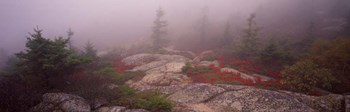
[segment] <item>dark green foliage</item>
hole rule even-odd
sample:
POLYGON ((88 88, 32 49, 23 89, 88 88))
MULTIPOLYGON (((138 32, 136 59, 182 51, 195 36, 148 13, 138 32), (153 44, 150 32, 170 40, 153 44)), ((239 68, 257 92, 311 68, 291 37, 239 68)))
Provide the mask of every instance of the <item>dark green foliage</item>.
POLYGON ((344 92, 350 92, 350 86, 348 86, 350 81, 350 75, 349 77, 350 71, 350 39, 348 38, 336 38, 338 39, 328 40, 316 40, 312 46, 310 50, 310 52, 309 57, 315 60, 315 64, 316 63, 322 67, 326 68, 331 70, 333 75, 337 77, 340 81, 340 83, 334 85, 334 87, 332 91, 337 92, 343 93, 344 92))
POLYGON ((5 61, 5 67, 4 65, 1 69, 0 67, 0 78, 2 74, 4 76, 9 76, 18 74, 18 71, 16 71, 16 63, 18 63, 18 59, 14 56, 9 56, 7 59, 6 63, 5 61))
POLYGON ((93 59, 94 60, 96 60, 98 58, 97 54, 97 50, 95 49, 93 44, 90 42, 88 42, 84 48, 85 48, 84 54, 89 57, 93 59))
POLYGON ((224 33, 222 37, 219 41, 219 46, 222 48, 227 48, 231 47, 233 39, 232 37, 233 37, 230 32, 231 32, 231 26, 229 22, 228 21, 225 27, 224 33))
POLYGON ((68 45, 69 49, 74 50, 74 48, 72 44, 72 37, 74 34, 74 33, 70 28, 67 32, 67 36, 70 41, 69 40, 68 45))
MULTIPOLYGON (((201 45, 205 44, 206 40, 207 42, 207 37, 208 31, 207 33, 208 27, 208 12, 209 8, 207 7, 203 7, 202 10, 202 16, 200 22, 200 38, 199 45, 201 45)), ((200 46, 203 47, 205 46, 200 46)))
POLYGON ((113 104, 118 105, 127 106, 130 108, 140 108, 149 110, 155 112, 166 112, 171 111, 172 107, 173 109, 173 104, 162 95, 160 93, 156 92, 148 91, 144 91, 146 92, 142 92, 126 96, 116 100, 112 101, 113 104))
POLYGON ((20 76, 16 75, 9 75, 11 76, 1 77, 0 86, 0 97, 1 101, 0 104, 0 108, 1 112, 25 112, 29 110, 31 108, 39 103, 43 93, 45 93, 44 89, 39 87, 42 87, 42 81, 34 77, 28 77, 32 80, 30 81, 24 81, 20 76))
POLYGON ((329 88, 331 88, 331 83, 336 82, 337 82, 336 78, 332 75, 331 70, 327 69, 328 68, 323 68, 316 64, 311 60, 302 60, 293 65, 288 67, 281 72, 282 74, 282 83, 289 86, 292 90, 302 92, 309 92, 316 87, 329 88))
POLYGON ((136 93, 136 90, 130 87, 124 85, 119 87, 118 88, 118 94, 120 94, 120 96, 126 96, 131 95, 136 93))
POLYGON ((243 30, 244 34, 239 41, 238 50, 239 55, 244 57, 248 56, 252 56, 257 54, 259 42, 258 37, 258 33, 260 29, 257 26, 256 19, 255 21, 256 16, 255 14, 251 14, 251 15, 248 19, 248 24, 246 29, 243 30))
POLYGON ((273 41, 270 41, 267 45, 263 47, 263 48, 259 53, 259 58, 258 60, 263 64, 279 65, 289 64, 292 60, 291 54, 289 50, 286 45, 283 45, 286 43, 277 43, 273 41))
POLYGON ((162 19, 164 15, 164 11, 160 8, 157 10, 156 19, 154 22, 154 25, 152 29, 153 31, 152 38, 153 42, 153 46, 155 50, 158 50, 164 47, 168 46, 169 42, 169 40, 165 38, 165 37, 167 33, 166 29, 165 29, 168 25, 167 21, 163 20, 162 19))
POLYGON ((44 78, 47 82, 50 77, 54 76, 66 74, 73 71, 78 64, 84 63, 84 59, 78 56, 71 50, 66 47, 70 39, 65 39, 61 37, 57 38, 53 40, 42 37, 42 30, 34 29, 34 33, 30 35, 27 39, 26 47, 28 48, 23 52, 17 53, 16 55, 19 60, 18 64, 18 68, 17 68, 22 75, 34 75, 44 78))

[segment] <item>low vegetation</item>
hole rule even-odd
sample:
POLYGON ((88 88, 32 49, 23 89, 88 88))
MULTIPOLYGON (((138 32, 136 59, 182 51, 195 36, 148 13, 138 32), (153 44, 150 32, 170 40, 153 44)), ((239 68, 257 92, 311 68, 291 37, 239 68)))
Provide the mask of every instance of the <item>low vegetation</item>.
POLYGON ((144 91, 146 92, 142 92, 130 94, 124 96, 119 99, 112 101, 112 104, 126 106, 130 108, 141 108, 156 112, 166 112, 171 111, 172 107, 173 109, 173 104, 164 97, 164 96, 157 92, 149 91, 144 91))
POLYGON ((123 103, 122 106, 133 108, 140 108, 157 111, 167 111, 171 109, 172 105, 171 103, 158 93, 136 93, 136 90, 124 85, 127 81, 138 81, 146 74, 142 72, 133 72, 125 71, 131 68, 131 66, 127 66, 120 62, 122 58, 120 52, 112 52, 101 57, 97 55, 97 51, 91 42, 87 43, 83 51, 77 50, 76 48, 67 46, 70 41, 71 40, 60 37, 53 40, 42 37, 42 30, 35 29, 33 34, 30 34, 26 46, 28 50, 16 54, 16 56, 13 60, 9 60, 8 66, 2 74, 5 79, 0 81, 0 96, 3 100, 0 104, 1 111, 26 111, 39 103, 43 94, 51 92, 61 92, 73 94, 81 96, 91 103, 98 98, 103 98, 109 101, 114 101, 118 99, 135 98, 133 103, 123 103), (8 70, 14 70, 17 72, 11 72, 8 70))

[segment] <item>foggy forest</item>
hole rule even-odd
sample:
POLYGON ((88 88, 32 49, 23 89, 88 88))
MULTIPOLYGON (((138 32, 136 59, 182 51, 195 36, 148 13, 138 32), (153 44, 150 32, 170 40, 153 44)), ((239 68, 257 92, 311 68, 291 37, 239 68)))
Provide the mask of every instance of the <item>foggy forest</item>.
POLYGON ((350 0, 29 0, 0 0, 0 112, 184 112, 248 112, 252 111, 261 112, 350 112, 350 0))

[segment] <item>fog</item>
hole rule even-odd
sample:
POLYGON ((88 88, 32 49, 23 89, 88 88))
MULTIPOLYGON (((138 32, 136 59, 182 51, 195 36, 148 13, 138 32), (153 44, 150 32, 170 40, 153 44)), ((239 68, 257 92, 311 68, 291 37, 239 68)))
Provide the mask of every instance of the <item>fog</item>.
MULTIPOLYGON (((246 21, 246 18, 253 13, 257 13, 258 23, 263 29, 262 34, 287 37, 297 37, 307 26, 312 20, 325 21, 324 19, 332 20, 342 19, 335 14, 348 10, 344 8, 339 8, 339 3, 344 7, 348 8, 350 3, 346 4, 347 0, 249 0, 141 0, 44 0, 0 0, 0 48, 12 53, 20 51, 24 48, 26 37, 36 26, 44 30, 44 36, 48 38, 52 38, 60 36, 66 36, 66 32, 70 27, 75 34, 72 40, 75 46, 81 47, 88 41, 93 42, 98 49, 105 49, 118 46, 125 46, 140 40, 146 40, 150 37, 152 25, 155 18, 155 12, 160 6, 165 12, 165 19, 169 22, 168 33, 168 37, 176 40, 188 38, 195 34, 198 25, 197 24, 203 14, 203 8, 207 7, 208 22, 209 30, 214 37, 220 33, 225 24, 228 22, 233 25, 234 34, 238 35, 246 21)), ((335 24, 327 25, 319 24, 323 27, 327 27, 342 26, 342 22, 335 24)))

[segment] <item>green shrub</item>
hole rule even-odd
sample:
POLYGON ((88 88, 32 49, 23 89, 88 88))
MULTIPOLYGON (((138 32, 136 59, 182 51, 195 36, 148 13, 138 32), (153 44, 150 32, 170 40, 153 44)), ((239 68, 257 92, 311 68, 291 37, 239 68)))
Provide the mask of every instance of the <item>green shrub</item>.
POLYGON ((185 66, 183 66, 181 70, 183 72, 181 73, 186 73, 188 71, 193 69, 192 65, 188 62, 186 62, 185 66))
POLYGON ((171 111, 172 107, 173 109, 173 104, 169 101, 163 96, 160 93, 156 92, 148 91, 144 91, 146 92, 142 92, 134 94, 119 98, 119 99, 112 101, 112 104, 126 106, 130 108, 139 108, 146 109, 151 111, 160 112, 166 112, 171 111))
POLYGON ((172 103, 171 103, 165 98, 162 96, 156 95, 149 98, 145 99, 140 99, 136 104, 138 107, 153 111, 161 112, 162 111, 170 111, 173 106, 172 103))
POLYGON ((292 90, 302 92, 308 92, 315 87, 319 87, 330 88, 332 82, 337 82, 336 78, 332 75, 330 70, 325 68, 320 67, 311 60, 302 60, 293 65, 286 68, 281 72, 282 74, 282 83, 289 86, 292 90))
POLYGON ((135 94, 136 90, 128 86, 124 85, 119 87, 118 86, 117 92, 118 90, 118 94, 120 94, 122 96, 126 96, 130 95, 135 94))

